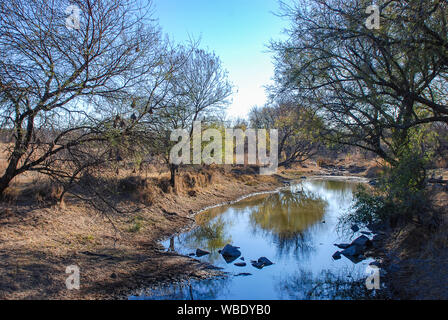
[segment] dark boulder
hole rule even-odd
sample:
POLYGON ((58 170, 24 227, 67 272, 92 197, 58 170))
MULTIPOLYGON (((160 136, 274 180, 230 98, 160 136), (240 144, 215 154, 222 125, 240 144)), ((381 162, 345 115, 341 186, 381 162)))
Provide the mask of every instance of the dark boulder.
POLYGON ((265 265, 256 261, 251 261, 252 266, 258 269, 262 269, 264 266, 265 265))
POLYGON ((372 245, 372 243, 370 239, 364 235, 361 235, 361 236, 354 240, 351 244, 351 245, 355 245, 360 247, 363 248, 371 247, 372 245))
POLYGON ((363 252, 362 247, 361 247, 357 245, 352 245, 346 249, 345 249, 340 253, 347 257, 353 257, 361 255, 363 252))
POLYGON ((237 258, 241 256, 241 252, 237 249, 239 248, 228 244, 220 251, 221 255, 226 256, 233 257, 237 257, 237 258))
POLYGON ((242 276, 250 276, 253 274, 249 273, 240 273, 234 276, 237 276, 235 277, 242 276))
POLYGON ((237 247, 232 246, 228 244, 220 251, 220 253, 228 264, 234 261, 239 257, 241 256, 241 252, 237 249, 239 248, 237 247))
POLYGON ((196 251, 196 256, 199 257, 206 256, 204 255, 208 255, 211 253, 209 252, 204 250, 198 249, 196 251))
POLYGON ((357 226, 359 225, 353 225, 351 228, 352 231, 356 233, 357 232, 361 229, 357 226))
POLYGON ((342 258, 341 255, 342 254, 338 251, 334 253, 332 257, 334 260, 338 260, 342 258))
POLYGON ((270 261, 270 260, 265 257, 262 257, 258 259, 258 263, 261 263, 265 265, 263 266, 269 266, 273 264, 274 263, 270 261))
POLYGON ((234 265, 238 267, 245 267, 247 264, 244 262, 240 262, 242 263, 235 263, 234 265))
POLYGON ((258 269, 261 269, 267 266, 273 265, 273 262, 272 262, 268 259, 266 257, 262 257, 257 260, 259 261, 256 261, 252 260, 251 262, 252 266, 258 269))

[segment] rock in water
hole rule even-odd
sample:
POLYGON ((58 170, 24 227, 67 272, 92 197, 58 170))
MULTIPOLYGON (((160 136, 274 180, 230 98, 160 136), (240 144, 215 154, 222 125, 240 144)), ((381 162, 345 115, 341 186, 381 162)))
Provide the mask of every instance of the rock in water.
POLYGON ((221 251, 221 255, 226 256, 233 257, 237 257, 237 259, 240 255, 241 257, 241 253, 238 249, 238 247, 235 247, 231 245, 227 244, 221 251))
POLYGON ((273 262, 272 262, 268 259, 266 257, 262 257, 258 259, 258 263, 262 263, 265 266, 269 266, 273 264, 273 262))
POLYGON ((257 268, 258 269, 262 269, 264 266, 265 265, 256 261, 252 261, 251 263, 253 267, 257 268))
POLYGON ((236 263, 233 265, 240 267, 245 267, 247 264, 243 262, 241 263, 236 263))
POLYGON ((365 235, 361 235, 361 236, 354 240, 351 245, 355 245, 361 247, 361 248, 370 247, 372 244, 371 240, 367 237, 365 235))
POLYGON ((332 257, 334 260, 338 260, 341 259, 341 253, 338 251, 334 253, 332 257))
POLYGON ((342 251, 341 254, 345 255, 343 256, 348 256, 352 257, 357 256, 361 254, 362 254, 362 252, 361 248, 356 245, 351 245, 350 247, 342 251))
POLYGON ((200 257, 210 254, 210 252, 204 250, 198 249, 196 251, 196 256, 199 257, 200 257))
POLYGON ((351 228, 351 229, 353 232, 357 232, 361 229, 357 226, 359 225, 353 225, 351 228))
POLYGON ((239 248, 237 247, 232 246, 228 244, 220 251, 220 253, 223 257, 227 263, 230 263, 237 259, 237 258, 241 256, 241 252, 237 249, 239 248))

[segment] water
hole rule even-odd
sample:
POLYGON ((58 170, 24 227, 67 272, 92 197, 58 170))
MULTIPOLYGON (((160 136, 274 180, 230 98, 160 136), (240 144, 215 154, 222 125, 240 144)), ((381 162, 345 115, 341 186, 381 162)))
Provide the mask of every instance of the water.
POLYGON ((349 242, 360 234, 338 232, 338 218, 349 210, 352 203, 356 183, 350 182, 323 180, 306 180, 293 185, 287 190, 272 194, 256 196, 231 205, 211 209, 196 216, 197 227, 176 237, 162 242, 166 249, 187 255, 199 248, 212 253, 199 259, 221 268, 228 273, 227 277, 212 280, 192 281, 187 284, 174 284, 154 290, 143 290, 129 299, 187 299, 254 300, 299 299, 346 299, 359 298, 359 293, 365 291, 363 279, 367 278, 366 269, 371 260, 367 259, 356 264, 344 257, 335 261, 331 256, 338 250, 333 243, 349 242), (229 243, 240 248, 244 261, 239 259, 228 264, 217 251, 229 243), (251 265, 250 261, 265 256, 275 264, 259 270, 251 265), (236 262, 246 262, 248 266, 242 267, 234 266, 236 262))

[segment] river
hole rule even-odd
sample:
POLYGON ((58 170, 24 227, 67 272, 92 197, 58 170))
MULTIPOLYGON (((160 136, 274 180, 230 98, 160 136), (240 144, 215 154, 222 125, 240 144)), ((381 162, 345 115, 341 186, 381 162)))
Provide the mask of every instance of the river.
POLYGON ((233 204, 210 209, 201 213, 196 216, 196 227, 163 242, 165 249, 191 256, 198 248, 212 253, 197 259, 220 267, 228 276, 205 280, 171 284, 160 288, 143 290, 128 298, 132 299, 209 300, 213 299, 226 300, 264 300, 331 299, 351 299, 368 298, 369 293, 365 286, 365 280, 368 275, 368 266, 372 259, 354 262, 343 256, 337 261, 331 257, 338 250, 334 243, 349 242, 367 230, 361 230, 355 233, 341 229, 338 223, 340 217, 351 209, 356 182, 327 179, 304 179, 276 193, 254 196, 233 204), (239 247, 242 255, 234 261, 227 261, 217 252, 227 244, 239 247), (250 260, 257 260, 261 257, 266 257, 275 264, 260 269, 253 267, 250 260), (234 263, 243 264, 247 266, 238 266, 234 263))

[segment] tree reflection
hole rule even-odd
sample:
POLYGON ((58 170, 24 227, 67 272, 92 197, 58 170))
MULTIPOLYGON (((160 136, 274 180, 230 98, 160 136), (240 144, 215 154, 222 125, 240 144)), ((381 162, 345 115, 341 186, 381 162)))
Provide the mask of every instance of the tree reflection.
POLYGON ((272 240, 278 247, 279 254, 287 254, 292 251, 303 255, 308 254, 313 250, 310 230, 314 227, 319 227, 325 213, 326 202, 314 193, 304 191, 299 194, 288 191, 283 193, 273 194, 264 200, 255 207, 251 208, 250 219, 254 234, 262 230, 265 236, 269 236, 273 238, 272 240))
POLYGON ((365 277, 354 271, 354 269, 340 270, 336 273, 329 270, 323 270, 315 276, 311 271, 301 269, 296 274, 286 277, 278 282, 277 289, 280 293, 283 299, 300 300, 351 300, 374 299, 386 299, 387 292, 377 291, 368 291, 365 284, 365 277))
POLYGON ((229 283, 233 280, 228 277, 223 277, 221 278, 217 278, 198 281, 199 280, 194 280, 182 283, 175 283, 155 289, 151 289, 143 291, 137 296, 130 297, 131 300, 213 300, 224 294, 228 289, 229 283))
POLYGON ((228 223, 222 217, 218 217, 210 221, 199 225, 190 232, 186 234, 182 242, 187 243, 190 247, 206 249, 211 252, 216 251, 221 248, 227 243, 231 243, 232 239, 227 231, 230 227, 228 223))

